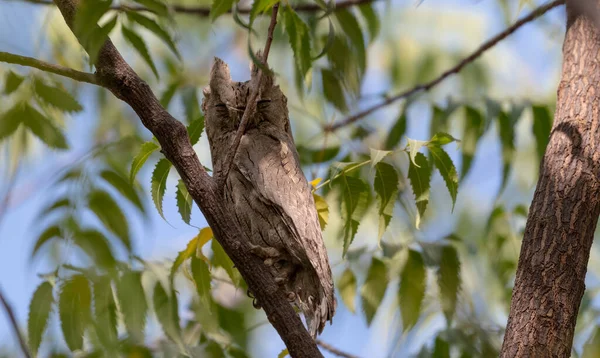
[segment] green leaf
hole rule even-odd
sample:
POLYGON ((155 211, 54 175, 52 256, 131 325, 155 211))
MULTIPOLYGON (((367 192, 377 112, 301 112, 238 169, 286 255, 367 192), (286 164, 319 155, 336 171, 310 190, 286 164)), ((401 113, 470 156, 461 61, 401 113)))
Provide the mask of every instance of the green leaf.
MULTIPOLYGON (((92 35, 92 33, 98 30, 97 25, 99 20, 109 11, 112 4, 112 0, 83 0, 79 2, 77 12, 73 22, 73 30, 76 36, 79 38, 81 42, 85 44, 92 35)), ((87 51, 87 47, 85 46, 87 51)))
POLYGON ((436 166, 445 182, 451 197, 453 205, 452 209, 454 209, 458 188, 458 175, 455 167, 451 159, 447 153, 440 147, 435 146, 431 146, 429 149, 434 161, 434 165, 436 166))
POLYGON ((215 21, 219 16, 230 11, 234 3, 234 0, 213 0, 212 6, 210 12, 211 21, 215 21))
POLYGON ((154 20, 140 14, 136 12, 127 12, 127 16, 130 20, 135 22, 152 32, 164 42, 178 58, 181 58, 176 46, 170 34, 160 25, 154 20))
POLYGON ((465 119, 462 143, 462 159, 461 178, 464 178, 468 173, 471 167, 471 164, 476 151, 477 144, 484 132, 484 119, 482 113, 473 107, 467 106, 465 109, 465 119))
POLYGON ((397 146, 401 139, 401 137, 406 133, 407 124, 406 105, 404 109, 400 114, 399 118, 398 118, 388 134, 386 138, 385 144, 384 148, 388 150, 393 150, 397 146))
POLYGON ((172 164, 165 157, 157 163, 153 172, 151 182, 152 198, 156 208, 161 217, 166 220, 163 213, 162 203, 166 188, 166 184, 169 172, 172 164))
POLYGON ((533 122, 532 131, 536 139, 538 157, 540 161, 543 157, 545 152, 546 147, 549 141, 549 138, 552 125, 553 119, 547 106, 541 106, 536 105, 532 106, 533 118, 533 122))
POLYGON ((321 196, 317 194, 313 193, 313 197, 317 211, 319 219, 321 230, 324 230, 328 222, 329 218, 329 208, 328 204, 325 199, 321 196))
POLYGON ((0 116, 0 141, 8 137, 14 133, 27 115, 22 104, 17 104, 6 112, 0 116))
POLYGON ((229 258, 220 244, 217 240, 213 239, 211 246, 213 252, 212 263, 215 267, 221 267, 225 270, 232 281, 237 287, 241 281, 241 276, 238 270, 235 268, 233 263, 230 258, 229 258))
POLYGON ((201 113, 197 118, 197 119, 191 121, 189 125, 187 127, 188 134, 190 139, 191 145, 195 145, 199 140, 204 129, 205 123, 205 118, 201 113))
POLYGON ((37 253, 40 248, 47 242, 54 238, 62 239, 62 235, 60 227, 55 225, 49 227, 41 233, 36 242, 32 251, 31 257, 33 258, 37 253))
POLYGON ((333 21, 328 16, 329 29, 327 39, 325 44, 323 48, 320 53, 316 56, 311 59, 315 61, 326 55, 330 49, 331 49, 334 44, 336 38, 335 35, 335 28, 333 24, 333 21))
POLYGON ((140 36, 132 30, 122 25, 122 32, 124 37, 126 41, 130 43, 144 60, 148 64, 152 70, 157 79, 159 78, 159 75, 151 56, 149 52, 146 44, 142 37, 140 36))
POLYGON ((141 282, 141 273, 134 271, 126 271, 117 282, 117 291, 120 308, 127 331, 129 335, 134 341, 143 342, 144 336, 144 329, 146 321, 147 305, 146 297, 141 282))
POLYGON ((168 9, 166 5, 162 2, 158 0, 134 0, 138 3, 141 4, 156 14, 163 17, 168 15, 168 9))
POLYGON ((59 300, 59 314, 62 332, 68 347, 72 351, 83 349, 83 336, 87 327, 91 320, 91 290, 87 279, 82 275, 75 275, 62 285, 59 300))
POLYGON ((166 109, 167 109, 172 99, 176 92, 179 88, 181 84, 179 81, 173 81, 175 82, 171 83, 163 93, 160 98, 160 102, 162 106, 166 109))
POLYGON ((125 216, 118 205, 108 193, 100 190, 93 190, 88 196, 88 207, 100 220, 108 230, 115 234, 130 252, 132 249, 129 234, 129 229, 127 220, 125 216))
POLYGON ((143 213, 145 211, 140 197, 134 186, 125 178, 120 174, 115 171, 109 170, 103 170, 100 175, 103 179, 107 182, 132 203, 143 213))
POLYGON ((508 115, 504 112, 500 112, 497 118, 498 132, 502 146, 503 168, 503 177, 501 187, 499 192, 502 192, 508 180, 511 168, 515 150, 514 139, 515 136, 513 123, 508 115))
MULTIPOLYGON (((294 56, 296 70, 302 80, 305 77, 312 65, 310 52, 311 48, 310 41, 310 30, 306 24, 290 6, 286 6, 283 13, 284 17, 284 27, 289 39, 290 45, 292 49, 294 56)), ((298 78, 296 83, 302 83, 302 81, 298 82, 298 78)))
POLYGON ((189 225, 190 223, 191 215, 193 200, 182 180, 180 179, 177 186, 176 197, 178 210, 184 222, 189 225))
POLYGON ((4 83, 5 84, 4 89, 4 94, 8 95, 12 93, 18 89, 18 88, 24 80, 24 77, 21 76, 17 74, 12 71, 7 71, 4 83))
POLYGON ((380 31, 380 27, 381 27, 379 19, 371 4, 365 3, 358 6, 358 8, 360 11, 367 24, 369 31, 370 38, 370 42, 373 42, 377 37, 380 31))
POLYGON ((398 185, 399 179, 396 169, 388 163, 380 162, 375 166, 376 172, 374 183, 374 187, 379 205, 379 229, 378 238, 380 240, 388 226, 393 215, 394 205, 396 199, 398 195, 398 185))
POLYGON ((429 200, 430 190, 431 170, 427 158, 421 153, 416 153, 415 160, 410 162, 409 167, 408 176, 415 198, 417 209, 416 227, 420 228, 420 223, 426 209, 429 200))
POLYGON ((179 324, 178 303, 176 293, 172 289, 170 297, 167 293, 159 281, 155 286, 153 298, 154 311, 165 334, 172 340, 177 343, 182 344, 181 335, 181 328, 179 324))
POLYGON ((53 106, 58 109, 68 112, 78 112, 84 109, 71 94, 59 86, 52 86, 45 84, 40 78, 34 78, 34 85, 35 93, 46 103, 53 106))
POLYGON ((355 300, 357 292, 357 285, 356 278, 354 274, 349 267, 342 274, 338 283, 338 287, 342 300, 351 313, 355 313, 356 308, 355 304, 355 300))
POLYGON ((348 108, 346 102, 343 89, 339 80, 333 71, 326 69, 321 69, 322 79, 322 84, 325 97, 329 102, 333 104, 336 108, 342 112, 347 112, 348 108))
POLYGON ((600 356, 600 330, 596 329, 592 336, 592 338, 586 342, 583 348, 583 353, 581 357, 582 358, 595 358, 600 356))
POLYGON ((74 243, 78 246, 92 259, 95 264, 104 269, 110 270, 115 268, 115 260, 111 249, 107 239, 105 238, 103 234, 95 230, 83 230, 85 231, 76 232, 73 236, 74 243))
POLYGON ((200 259, 193 256, 191 259, 191 268, 193 277, 198 295, 199 295, 200 301, 203 305, 207 306, 210 304, 211 282, 211 277, 209 269, 207 263, 200 259))
POLYGON ((386 156, 392 153, 392 151, 380 150, 370 148, 371 167, 375 168, 377 164, 383 160, 386 156))
POLYGON ((210 240, 213 236, 212 230, 208 227, 200 230, 198 235, 188 242, 186 249, 179 252, 171 268, 170 273, 170 281, 172 282, 174 277, 178 270, 185 260, 190 258, 199 251, 201 252, 202 247, 210 240))
POLYGON ((329 161, 335 158, 339 154, 340 150, 339 146, 335 147, 323 148, 319 149, 315 149, 309 148, 301 145, 297 147, 298 153, 302 164, 310 164, 321 163, 329 161))
POLYGON ((413 250, 409 250, 408 258, 401 274, 399 290, 398 294, 403 326, 403 331, 407 331, 416 324, 420 315, 422 305, 425 294, 427 281, 426 274, 426 270, 423 258, 419 252, 413 250))
POLYGON ((59 129, 55 127, 53 123, 41 113, 34 108, 27 104, 23 107, 23 124, 36 136, 51 148, 60 149, 68 149, 67 141, 63 134, 59 129))
POLYGON ((47 215, 54 211, 59 209, 68 208, 72 206, 70 199, 66 198, 62 198, 57 200, 53 203, 45 208, 41 213, 40 216, 47 215))
POLYGON ((439 267, 437 274, 437 279, 440 291, 440 298, 442 310, 450 327, 452 319, 455 312, 458 294, 461 282, 460 277, 460 264, 458 254, 456 250, 453 246, 444 246, 442 249, 439 267))
POLYGON ((362 306, 368 325, 370 325, 384 297, 388 283, 387 270, 385 264, 380 259, 373 257, 368 271, 366 280, 361 289, 362 306))
POLYGON ((253 22, 257 15, 265 13, 271 9, 275 4, 279 2, 279 0, 255 0, 252 5, 251 11, 250 14, 250 23, 254 23, 253 22))
POLYGON ((121 351, 124 355, 124 357, 131 358, 153 358, 153 356, 152 352, 149 348, 139 345, 132 345, 128 344, 126 345, 122 345, 121 350, 121 351))
POLYGON ((343 234, 343 255, 345 256, 351 243, 355 236, 361 219, 367 208, 368 194, 368 188, 365 182, 361 179, 342 174, 340 177, 334 180, 341 191, 341 215, 344 223, 343 234))
POLYGON ((133 183, 137 174, 152 153, 160 148, 159 145, 152 141, 147 142, 143 143, 138 154, 134 157, 131 168, 130 173, 130 182, 133 183))
POLYGON ((285 349, 284 349, 278 354, 277 358, 284 358, 289 355, 289 352, 287 348, 285 349))
POLYGON ((352 54, 357 59, 361 74, 365 72, 366 66, 366 58, 365 43, 362 31, 359 23, 353 14, 348 9, 336 9, 335 15, 340 25, 349 38, 354 50, 352 54))
POLYGON ((116 13, 114 16, 101 27, 89 33, 88 37, 84 40, 82 40, 83 45, 87 52, 91 63, 95 64, 98 58, 98 55, 101 49, 108 38, 109 35, 116 25, 118 16, 116 13))
POLYGON ((101 343, 105 348, 114 347, 118 344, 117 319, 117 309, 113 294, 110 277, 106 276, 102 276, 93 281, 95 324, 96 333, 101 343))
POLYGON ((439 336, 435 338, 434 350, 432 354, 432 358, 450 358, 450 348, 449 343, 440 337, 439 336))
POLYGON ((36 356, 44 334, 46 329, 53 302, 53 292, 52 285, 48 282, 44 282, 39 285, 33 295, 29 306, 28 327, 28 338, 29 348, 33 356, 36 356))
POLYGON ((438 132, 433 136, 427 144, 429 147, 432 146, 440 146, 445 145, 458 140, 451 135, 447 133, 443 132, 438 132))

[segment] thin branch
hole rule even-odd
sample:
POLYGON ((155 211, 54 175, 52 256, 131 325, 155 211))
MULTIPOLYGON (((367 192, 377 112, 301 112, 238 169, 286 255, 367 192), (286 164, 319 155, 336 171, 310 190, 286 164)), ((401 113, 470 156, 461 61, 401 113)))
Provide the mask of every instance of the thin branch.
POLYGON ((17 55, 5 52, 0 52, 0 62, 4 62, 14 64, 36 68, 46 72, 48 72, 70 78, 77 81, 98 85, 97 79, 94 74, 79 71, 66 67, 52 64, 30 57, 17 55))
POLYGON ((459 72, 467 65, 479 58, 482 54, 513 33, 522 26, 534 20, 552 9, 565 3, 565 0, 556 0, 539 7, 512 25, 483 44, 475 51, 456 65, 444 72, 438 77, 426 83, 424 83, 410 89, 388 98, 382 102, 355 114, 335 124, 325 126, 323 130, 330 132, 351 124, 365 117, 378 110, 399 100, 407 98, 417 93, 429 91, 432 88, 450 76, 459 72))
MULTIPOLYGON (((172 5, 167 5, 167 7, 176 13, 180 14, 193 15, 203 17, 208 17, 210 14, 210 7, 202 6, 172 5)), ((345 0, 345 1, 336 2, 334 11, 364 4, 368 4, 379 0, 345 0)), ((110 8, 116 11, 125 12, 129 11, 140 12, 153 12, 153 11, 144 6, 134 5, 115 5, 110 8)), ((314 3, 310 3, 308 4, 299 4, 293 8, 297 12, 312 13, 325 10, 322 7, 314 3)), ((51 5, 54 3, 49 0, 22 0, 30 3, 42 5, 51 5)), ((248 14, 251 12, 251 8, 243 8, 238 10, 238 14, 248 14)), ((231 9, 228 13, 232 13, 231 9)))
MULTIPOLYGON (((263 73, 263 71, 259 66, 258 72, 255 78, 253 78, 254 84, 252 91, 246 104, 246 108, 244 112, 234 140, 225 160, 222 173, 217 173, 217 188, 222 189, 227 178, 240 144, 242 136, 243 136, 250 118, 255 115, 256 111, 257 101, 259 95, 261 82, 263 73)), ((273 39, 273 35, 277 22, 277 16, 279 8, 279 2, 272 7, 271 20, 268 30, 268 35, 262 55, 262 63, 265 68, 268 66, 268 57, 273 39)))
POLYGON ((23 353, 26 358, 30 358, 31 356, 26 342, 23 336, 20 331, 14 312, 12 308, 5 298, 5 296, 0 288, 0 302, 3 306, 7 314, 14 332, 17 337, 19 341, 20 347, 23 353))
POLYGON ((349 358, 358 358, 358 356, 350 354, 340 350, 333 346, 319 339, 316 340, 316 341, 318 345, 322 347, 322 348, 336 356, 340 357, 349 358))

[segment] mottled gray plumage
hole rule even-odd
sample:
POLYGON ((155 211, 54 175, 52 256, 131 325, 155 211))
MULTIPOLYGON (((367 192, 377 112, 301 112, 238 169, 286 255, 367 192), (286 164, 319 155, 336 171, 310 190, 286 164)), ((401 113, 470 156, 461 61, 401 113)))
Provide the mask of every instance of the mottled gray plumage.
MULTIPOLYGON (((310 186, 301 170, 288 119, 287 100, 270 74, 264 73, 261 80, 256 115, 250 118, 225 184, 225 199, 233 208, 238 225, 250 235, 254 253, 263 259, 293 304, 304 313, 310 333, 314 337, 322 331, 326 322, 332 320, 336 307, 331 271, 310 186)), ((216 58, 211 73, 209 86, 204 89, 203 109, 206 119, 206 131, 210 145, 214 173, 222 172, 226 156, 229 152, 251 91, 251 81, 232 83, 228 67, 222 60, 216 58)), ((253 67, 252 76, 256 76, 258 70, 253 67)))

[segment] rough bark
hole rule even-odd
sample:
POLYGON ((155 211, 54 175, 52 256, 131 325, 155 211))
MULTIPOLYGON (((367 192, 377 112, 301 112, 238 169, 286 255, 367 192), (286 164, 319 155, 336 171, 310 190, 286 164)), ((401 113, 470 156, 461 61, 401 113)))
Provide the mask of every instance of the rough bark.
MULTIPOLYGON (((100 51, 96 66, 96 76, 100 84, 111 91, 116 97, 129 104, 139 117, 145 127, 153 133, 160 143, 162 152, 172 163, 180 175, 189 192, 207 220, 217 239, 234 263, 261 304, 268 318, 279 334, 286 345, 292 357, 322 357, 315 342, 310 336, 284 294, 278 287, 263 262, 250 252, 248 234, 235 225, 232 213, 224 207, 222 193, 211 176, 205 171, 191 145, 185 126, 174 118, 162 107, 150 88, 125 61, 108 38, 100 51)), ((54 0, 70 28, 76 12, 76 0, 54 0)))
POLYGON ((567 0, 567 30, 563 48, 564 61, 561 80, 558 90, 557 107, 549 144, 540 167, 540 175, 530 210, 518 265, 507 328, 500 357, 570 357, 578 310, 585 288, 584 281, 594 233, 600 212, 600 59, 600 34, 594 20, 594 14, 598 14, 597 1, 581 1, 567 0))

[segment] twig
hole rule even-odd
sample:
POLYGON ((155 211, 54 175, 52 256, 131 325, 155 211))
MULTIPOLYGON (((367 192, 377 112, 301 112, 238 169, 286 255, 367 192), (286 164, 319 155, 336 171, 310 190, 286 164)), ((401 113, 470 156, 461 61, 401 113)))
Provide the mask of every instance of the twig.
POLYGON ((5 296, 0 288, 0 301, 4 308, 9 318, 10 322, 15 334, 18 338, 21 349, 25 357, 30 358, 31 356, 28 349, 26 342, 19 329, 18 323, 17 323, 14 312, 12 308, 5 298, 5 296))
POLYGON ((358 356, 354 355, 344 352, 329 344, 319 339, 315 340, 319 346, 320 346, 327 351, 339 357, 352 358, 358 358, 358 356))
MULTIPOLYGON (((254 87, 246 104, 246 108, 243 114, 242 119, 231 147, 224 162, 223 171, 224 172, 218 173, 217 184, 217 188, 222 189, 227 178, 240 144, 242 136, 244 135, 250 117, 254 116, 256 112, 257 100, 258 99, 263 72, 259 66, 258 72, 254 79, 254 87)), ((277 17, 279 6, 279 2, 272 7, 271 20, 268 30, 268 35, 262 55, 261 61, 264 66, 268 67, 268 57, 272 41, 273 41, 273 34, 277 21, 277 17)))
POLYGON ((451 75, 459 72, 466 66, 481 56, 486 51, 494 46, 499 42, 507 37, 524 25, 534 20, 552 9, 565 3, 565 0, 556 0, 539 7, 526 16, 514 23, 514 24, 484 43, 475 51, 456 65, 444 72, 438 77, 428 82, 419 85, 394 96, 390 97, 382 102, 355 114, 335 124, 325 126, 323 130, 330 132, 351 124, 388 105, 417 93, 428 91, 451 75))
MULTIPOLYGON (((175 13, 206 17, 210 15, 210 7, 202 6, 170 5, 166 5, 175 13)), ((368 4, 379 0, 348 0, 336 2, 334 11, 364 4, 368 4)), ((153 11, 143 6, 116 5, 111 7, 112 10, 123 12, 131 11, 138 12, 153 12, 153 11)), ((323 8, 317 4, 313 3, 307 4, 300 4, 294 7, 294 11, 309 13, 315 12, 323 10, 323 8)), ((51 5, 54 3, 49 0, 21 0, 23 1, 35 4, 44 5, 51 5)), ((243 8, 238 10, 238 14, 249 14, 252 10, 249 8, 243 8)), ((232 13, 231 9, 228 13, 232 13)))
POLYGON ((12 54, 5 52, 0 52, 0 62, 4 62, 9 63, 36 68, 45 71, 70 78, 80 82, 84 82, 97 85, 98 83, 94 74, 79 71, 63 66, 51 64, 34 58, 12 54))

